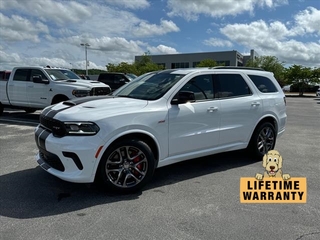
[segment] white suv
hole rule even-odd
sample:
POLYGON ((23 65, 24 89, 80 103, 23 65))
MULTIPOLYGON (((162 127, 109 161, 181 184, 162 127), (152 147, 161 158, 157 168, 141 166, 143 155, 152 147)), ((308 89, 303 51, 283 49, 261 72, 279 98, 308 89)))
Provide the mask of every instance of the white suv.
POLYGON ((40 115, 40 123, 35 130, 35 138, 39 151, 36 157, 39 165, 49 173, 64 180, 74 182, 92 182, 96 179, 101 179, 108 189, 129 192, 138 190, 150 180, 155 169, 164 166, 185 160, 228 151, 248 148, 258 157, 262 157, 267 151, 274 148, 277 139, 284 131, 287 117, 285 95, 271 72, 235 67, 219 67, 215 68, 174 69, 148 73, 123 86, 107 97, 88 97, 66 101, 46 108, 40 115))

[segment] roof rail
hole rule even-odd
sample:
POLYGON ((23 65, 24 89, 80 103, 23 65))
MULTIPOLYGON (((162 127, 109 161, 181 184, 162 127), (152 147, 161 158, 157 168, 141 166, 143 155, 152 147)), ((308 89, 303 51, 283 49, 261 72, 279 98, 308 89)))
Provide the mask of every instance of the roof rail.
POLYGON ((216 67, 212 67, 212 69, 240 69, 253 70, 266 71, 262 68, 249 67, 235 66, 218 66, 216 67))

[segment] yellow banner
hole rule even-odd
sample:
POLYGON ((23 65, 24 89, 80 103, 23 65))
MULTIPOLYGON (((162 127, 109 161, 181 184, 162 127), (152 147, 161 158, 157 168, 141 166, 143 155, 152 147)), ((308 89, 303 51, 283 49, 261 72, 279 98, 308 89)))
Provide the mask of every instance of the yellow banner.
POLYGON ((284 180, 281 178, 267 178, 263 180, 258 180, 252 176, 247 178, 240 178, 240 202, 243 203, 306 203, 307 199, 307 178, 291 178, 288 180, 284 180))

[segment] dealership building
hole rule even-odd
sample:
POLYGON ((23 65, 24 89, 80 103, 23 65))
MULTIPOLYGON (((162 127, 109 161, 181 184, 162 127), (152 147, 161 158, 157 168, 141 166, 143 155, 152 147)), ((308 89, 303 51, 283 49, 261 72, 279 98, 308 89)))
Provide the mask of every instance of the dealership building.
MULTIPOLYGON (((246 62, 251 59, 254 59, 259 56, 253 49, 250 51, 250 55, 243 55, 239 52, 235 50, 230 51, 212 52, 188 53, 175 54, 155 55, 150 55, 152 61, 157 64, 164 67, 164 69, 187 68, 192 68, 197 66, 200 62, 204 60, 209 59, 216 61, 218 65, 231 66, 245 66, 246 62)), ((135 56, 135 61, 141 60, 143 56, 135 56)))

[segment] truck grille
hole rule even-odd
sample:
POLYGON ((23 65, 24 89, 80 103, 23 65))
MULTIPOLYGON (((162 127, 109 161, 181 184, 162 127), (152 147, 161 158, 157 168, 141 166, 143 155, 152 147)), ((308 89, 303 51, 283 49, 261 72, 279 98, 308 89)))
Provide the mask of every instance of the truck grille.
POLYGON ((106 95, 110 93, 110 91, 111 93, 110 88, 106 87, 95 87, 97 88, 92 88, 90 92, 90 96, 106 95))

